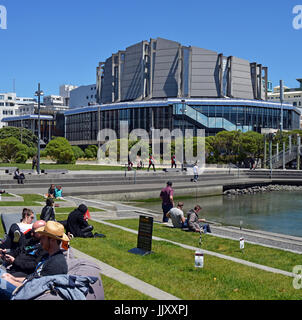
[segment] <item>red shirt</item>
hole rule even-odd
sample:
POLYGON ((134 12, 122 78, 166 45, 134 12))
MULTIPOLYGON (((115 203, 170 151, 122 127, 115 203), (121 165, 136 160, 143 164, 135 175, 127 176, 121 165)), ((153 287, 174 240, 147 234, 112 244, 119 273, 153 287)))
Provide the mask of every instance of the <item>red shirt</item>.
POLYGON ((162 198, 162 202, 164 205, 171 204, 172 204, 172 202, 170 198, 170 197, 174 195, 173 194, 174 190, 173 191, 172 187, 168 186, 164 188, 163 188, 160 194, 161 198, 162 198))

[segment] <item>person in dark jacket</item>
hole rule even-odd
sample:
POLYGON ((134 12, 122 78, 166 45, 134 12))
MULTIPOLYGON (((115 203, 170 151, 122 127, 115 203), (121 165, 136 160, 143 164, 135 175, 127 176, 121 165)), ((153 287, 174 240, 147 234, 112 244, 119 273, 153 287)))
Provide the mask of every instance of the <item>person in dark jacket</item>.
POLYGON ((40 235, 34 231, 41 227, 45 226, 46 222, 42 220, 35 222, 32 227, 31 238, 27 240, 23 246, 11 251, 8 255, 6 252, 6 249, 2 250, 1 251, 2 258, 5 263, 6 271, 10 274, 16 277, 25 277, 35 271, 36 267, 39 262, 47 253, 42 247, 40 243, 40 235))
POLYGON ((56 221, 55 216, 54 204, 54 200, 51 198, 47 198, 46 201, 46 205, 42 210, 41 214, 40 219, 46 221, 56 221))
POLYGON ((104 235, 96 233, 94 235, 92 232, 93 228, 94 227, 89 225, 87 221, 89 219, 84 217, 88 211, 88 207, 84 204, 80 204, 79 207, 70 213, 67 220, 66 227, 67 233, 71 233, 73 237, 89 238, 96 237, 105 237, 104 235))
POLYGON ((39 262, 34 272, 24 277, 16 277, 0 269, 0 300, 11 300, 13 293, 17 288, 21 287, 24 282, 32 280, 33 278, 67 274, 68 270, 66 259, 61 248, 61 244, 64 242, 69 242, 69 239, 64 232, 64 226, 58 222, 52 221, 48 221, 44 226, 36 229, 35 232, 41 235, 40 242, 42 247, 47 253, 39 262))

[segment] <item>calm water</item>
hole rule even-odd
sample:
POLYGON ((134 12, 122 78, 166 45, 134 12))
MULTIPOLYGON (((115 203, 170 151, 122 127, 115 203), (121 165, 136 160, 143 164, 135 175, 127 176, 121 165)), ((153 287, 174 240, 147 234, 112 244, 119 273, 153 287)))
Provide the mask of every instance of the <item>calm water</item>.
MULTIPOLYGON (((302 192, 272 192, 252 195, 244 195, 233 197, 220 196, 192 199, 186 199, 182 200, 185 204, 184 210, 185 212, 196 204, 200 204, 203 208, 202 212, 199 215, 211 221, 214 221, 229 225, 239 226, 241 220, 243 223, 243 228, 257 229, 272 232, 302 237, 302 192)), ((145 203, 141 206, 161 212, 161 202, 155 203, 145 203)))

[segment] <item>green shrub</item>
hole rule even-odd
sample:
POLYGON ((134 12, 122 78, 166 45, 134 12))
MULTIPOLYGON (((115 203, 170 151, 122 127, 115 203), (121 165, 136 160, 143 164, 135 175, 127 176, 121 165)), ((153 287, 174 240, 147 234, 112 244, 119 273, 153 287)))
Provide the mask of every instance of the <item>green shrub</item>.
POLYGON ((62 137, 59 137, 49 142, 45 149, 45 154, 51 158, 53 160, 57 162, 57 164, 73 164, 77 161, 76 160, 74 153, 70 144, 68 140, 62 137))
POLYGON ((85 154, 86 158, 90 158, 89 159, 93 158, 97 158, 98 147, 94 145, 92 145, 88 146, 85 150, 85 154))
POLYGON ((85 152, 78 146, 72 146, 72 149, 76 159, 77 161, 80 158, 84 158, 85 156, 85 152))
POLYGON ((12 162, 25 163, 28 158, 29 148, 25 145, 20 143, 17 138, 11 137, 10 138, 2 139, 0 141, 0 158, 1 158, 3 162, 8 163, 12 162))

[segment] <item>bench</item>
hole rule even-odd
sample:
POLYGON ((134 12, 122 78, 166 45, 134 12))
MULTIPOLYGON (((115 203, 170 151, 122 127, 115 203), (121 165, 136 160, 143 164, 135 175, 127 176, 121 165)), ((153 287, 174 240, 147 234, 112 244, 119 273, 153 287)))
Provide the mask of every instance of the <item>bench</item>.
POLYGON ((40 173, 49 174, 67 174, 69 171, 65 169, 44 169, 40 171, 42 172, 40 173))

